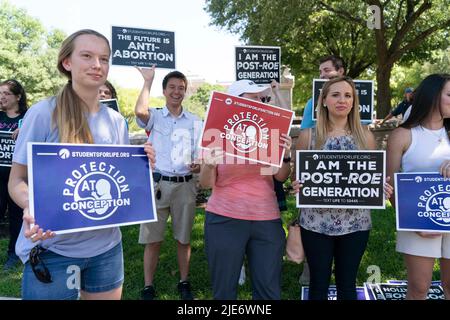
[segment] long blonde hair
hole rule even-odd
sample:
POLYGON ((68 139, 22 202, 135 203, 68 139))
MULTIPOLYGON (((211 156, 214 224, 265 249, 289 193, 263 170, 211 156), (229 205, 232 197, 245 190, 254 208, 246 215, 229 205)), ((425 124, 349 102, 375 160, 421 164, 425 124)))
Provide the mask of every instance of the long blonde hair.
POLYGON ((349 77, 343 76, 341 77, 333 78, 325 83, 322 89, 321 95, 320 95, 317 107, 318 111, 317 113, 316 136, 316 148, 322 148, 327 139, 328 134, 332 129, 330 123, 329 112, 327 107, 324 107, 324 101, 329 93, 331 86, 336 83, 343 82, 343 81, 349 84, 352 88, 353 100, 353 105, 350 112, 347 117, 347 123, 350 133, 353 137, 359 149, 368 149, 367 140, 367 136, 365 131, 360 122, 359 105, 359 100, 353 80, 349 77))
POLYGON ((57 66, 59 71, 69 79, 68 83, 63 87, 57 95, 56 107, 53 113, 53 125, 58 128, 59 134, 59 141, 65 143, 94 143, 93 137, 87 120, 88 108, 86 104, 78 95, 74 90, 72 84, 72 76, 71 72, 65 69, 62 62, 73 53, 75 40, 78 36, 85 35, 93 35, 105 40, 109 47, 109 42, 107 38, 96 31, 88 29, 83 29, 74 33, 64 40, 61 46, 58 56, 58 61, 57 66))

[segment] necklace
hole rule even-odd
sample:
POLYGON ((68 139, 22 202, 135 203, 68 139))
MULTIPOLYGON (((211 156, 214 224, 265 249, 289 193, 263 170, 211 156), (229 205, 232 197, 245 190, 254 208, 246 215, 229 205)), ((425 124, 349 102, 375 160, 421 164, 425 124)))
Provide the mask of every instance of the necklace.
POLYGON ((437 130, 433 130, 425 128, 422 125, 422 129, 424 129, 431 133, 432 135, 436 137, 439 144, 444 140, 446 131, 441 129, 437 130), (439 133, 437 135, 435 131, 439 131, 439 133))

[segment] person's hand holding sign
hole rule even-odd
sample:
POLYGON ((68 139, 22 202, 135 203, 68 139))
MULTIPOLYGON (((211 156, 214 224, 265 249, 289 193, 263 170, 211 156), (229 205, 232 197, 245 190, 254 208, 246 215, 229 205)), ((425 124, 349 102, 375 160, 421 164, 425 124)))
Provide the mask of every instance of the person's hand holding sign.
POLYGON ((223 162, 224 152, 221 148, 217 147, 207 150, 204 155, 204 161, 207 167, 213 169, 218 165, 216 164, 218 164, 223 162))
POLYGON ((144 145, 144 150, 150 162, 151 168, 154 169, 156 161, 156 154, 155 150, 150 142, 146 142, 144 145))
POLYGON ((19 133, 19 128, 15 129, 17 130, 14 130, 11 136, 13 140, 16 140, 19 133))
POLYGON ((386 181, 384 185, 384 192, 386 199, 390 199, 390 198, 392 195, 394 190, 393 186, 391 186, 389 182, 390 180, 390 176, 386 177, 386 181))
POLYGON ((283 97, 280 90, 280 82, 279 84, 276 80, 272 80, 272 81, 270 84, 272 91, 276 99, 276 105, 277 105, 282 108, 289 110, 290 108, 289 104, 283 97))
POLYGON ((224 161, 224 152, 221 148, 217 147, 203 151, 203 164, 200 173, 199 184, 204 188, 211 188, 214 186, 217 173, 216 168, 218 164, 222 164, 224 161))
POLYGON ((303 187, 303 181, 298 180, 294 180, 292 184, 293 189, 295 193, 299 193, 301 188, 303 187))
POLYGON ((286 159, 290 158, 290 153, 292 145, 292 139, 289 135, 285 134, 281 134, 280 138, 281 144, 282 142, 281 147, 283 147, 285 150, 284 159, 286 159))
POLYGON ((275 80, 272 80, 270 84, 271 87, 273 92, 278 92, 280 88, 280 84, 275 80))
POLYGON ((153 82, 153 81, 155 74, 155 65, 151 65, 153 66, 150 68, 142 68, 135 66, 136 69, 141 73, 143 77, 145 82, 153 82))
POLYGON ((32 242, 36 242, 40 240, 42 241, 51 238, 55 237, 55 233, 50 230, 45 231, 36 224, 34 219, 29 213, 29 208, 27 207, 23 209, 24 215, 23 213, 24 228, 25 232, 24 233, 26 238, 31 238, 32 242), (34 225, 31 229, 30 226, 32 224, 34 224, 34 225))
POLYGON ((288 177, 291 171, 291 156, 292 138, 287 134, 282 133, 279 138, 280 140, 280 145, 284 150, 284 154, 281 168, 270 166, 262 168, 261 174, 268 175, 273 175, 279 181, 285 181, 288 177))
POLYGON ((194 173, 199 173, 200 171, 200 164, 195 163, 191 163, 189 166, 190 171, 194 173))
POLYGON ((445 160, 441 165, 439 171, 441 175, 445 178, 450 178, 450 160, 445 160))

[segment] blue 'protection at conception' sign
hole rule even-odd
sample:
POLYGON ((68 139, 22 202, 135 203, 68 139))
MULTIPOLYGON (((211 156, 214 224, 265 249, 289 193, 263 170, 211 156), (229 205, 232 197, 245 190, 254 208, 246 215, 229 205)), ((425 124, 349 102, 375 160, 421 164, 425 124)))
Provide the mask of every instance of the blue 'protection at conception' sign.
POLYGON ((412 231, 450 232, 450 180, 437 173, 422 173, 415 172, 411 173, 395 173, 395 186, 397 226, 397 230, 412 231))
POLYGON ((30 159, 28 168, 30 203, 30 212, 35 218, 36 223, 45 230, 49 229, 59 234, 85 230, 97 229, 121 225, 125 225, 156 221, 156 214, 153 195, 153 184, 148 159, 142 147, 132 146, 119 146, 28 143, 28 159, 30 159))

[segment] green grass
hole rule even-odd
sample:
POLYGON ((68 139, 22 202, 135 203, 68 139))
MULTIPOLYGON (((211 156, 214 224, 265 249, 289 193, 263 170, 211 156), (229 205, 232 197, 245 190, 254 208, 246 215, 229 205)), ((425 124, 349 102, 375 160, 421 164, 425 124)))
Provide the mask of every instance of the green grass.
POLYGON ((20 297, 21 279, 21 266, 19 266, 12 272, 4 273, 2 266, 6 262, 7 256, 8 243, 8 239, 0 239, 0 296, 13 297, 20 297))
MULTIPOLYGON (((386 210, 372 210, 373 227, 370 237, 368 247, 363 257, 357 280, 360 286, 366 281, 371 274, 366 272, 368 267, 374 265, 379 266, 381 273, 381 281, 392 279, 406 279, 406 272, 401 255, 395 251, 395 212, 389 205, 386 210)), ((139 295, 143 285, 143 246, 138 244, 139 226, 134 226, 122 227, 125 265, 125 279, 123 291, 123 299, 139 299, 139 295)), ((192 235, 192 246, 190 279, 197 299, 212 299, 209 277, 203 243, 204 210, 198 208, 192 235)), ((166 234, 166 239, 161 249, 160 260, 154 282, 156 286, 159 299, 179 299, 176 287, 179 278, 176 254, 176 244, 171 235, 171 228, 169 227, 166 234)), ((302 267, 292 262, 285 261, 283 267, 282 299, 299 299, 300 287, 298 280, 302 267)), ((0 296, 20 297, 21 275, 21 267, 18 267, 14 272, 6 273, 0 270, 0 296)), ((294 197, 288 197, 288 204, 289 210, 282 215, 285 227, 297 214, 295 207, 295 201, 294 197)), ((239 299, 251 299, 251 288, 248 280, 244 286, 240 287, 239 299)), ((0 266, 6 261, 7 239, 0 239, 0 266)), ((433 279, 439 279, 438 265, 436 264, 433 279)))

